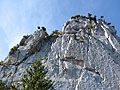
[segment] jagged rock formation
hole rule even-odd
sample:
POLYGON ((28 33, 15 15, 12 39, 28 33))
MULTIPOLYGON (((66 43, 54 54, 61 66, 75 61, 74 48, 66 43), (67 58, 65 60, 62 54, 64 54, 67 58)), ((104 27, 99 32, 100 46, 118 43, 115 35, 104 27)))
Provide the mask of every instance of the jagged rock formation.
POLYGON ((21 46, 19 45, 17 50, 11 55, 8 56, 4 61, 3 65, 0 65, 0 80, 1 80, 7 84, 13 83, 16 82, 20 82, 20 78, 22 78, 25 72, 25 68, 30 66, 36 59, 40 58, 48 70, 48 77, 50 77, 50 79, 54 81, 54 86, 56 90, 120 90, 120 40, 118 36, 116 34, 116 30, 111 26, 107 25, 104 21, 100 20, 91 20, 87 18, 79 16, 75 16, 77 17, 72 17, 70 20, 65 23, 62 30, 57 38, 55 37, 46 37, 45 35, 45 31, 41 29, 40 31, 35 31, 34 35, 29 35, 26 39, 22 39, 22 43, 23 41, 25 43, 21 46))

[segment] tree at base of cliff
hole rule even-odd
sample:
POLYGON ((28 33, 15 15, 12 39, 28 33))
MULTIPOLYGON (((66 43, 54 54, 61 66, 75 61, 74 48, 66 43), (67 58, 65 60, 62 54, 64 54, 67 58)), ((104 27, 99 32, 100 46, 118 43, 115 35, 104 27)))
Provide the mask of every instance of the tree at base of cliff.
POLYGON ((21 79, 22 85, 21 83, 22 89, 23 90, 49 90, 47 89, 52 90, 54 89, 53 86, 52 81, 47 78, 46 77, 47 72, 44 68, 44 67, 41 62, 39 58, 38 60, 35 61, 31 68, 27 69, 26 70, 27 73, 23 76, 25 77, 21 79))
POLYGON ((1 81, 0 82, 0 90, 6 90, 5 87, 4 83, 1 81))

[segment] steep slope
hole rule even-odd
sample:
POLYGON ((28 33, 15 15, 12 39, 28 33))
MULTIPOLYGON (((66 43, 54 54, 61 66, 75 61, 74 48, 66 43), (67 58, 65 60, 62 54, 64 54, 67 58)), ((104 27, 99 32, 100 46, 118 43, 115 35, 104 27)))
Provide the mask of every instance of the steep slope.
POLYGON ((55 89, 58 90, 120 90, 120 40, 118 36, 116 35, 116 31, 113 27, 108 25, 107 23, 100 19, 100 20, 91 19, 81 16, 77 16, 73 17, 64 24, 63 28, 58 37, 54 37, 55 35, 50 36, 46 37, 46 32, 42 29, 38 31, 37 31, 32 35, 26 36, 25 35, 21 41, 22 45, 18 45, 16 50, 5 59, 3 64, 0 67, 0 80, 1 80, 7 84, 13 83, 16 82, 20 82, 20 77, 21 79, 25 72, 25 68, 30 66, 36 59, 40 58, 48 70, 48 77, 50 77, 50 79, 54 81, 55 89))

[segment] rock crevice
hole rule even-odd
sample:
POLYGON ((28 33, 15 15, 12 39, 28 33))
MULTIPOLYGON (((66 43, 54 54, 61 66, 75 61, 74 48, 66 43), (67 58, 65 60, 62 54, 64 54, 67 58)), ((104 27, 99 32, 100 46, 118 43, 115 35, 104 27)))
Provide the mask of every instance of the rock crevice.
POLYGON ((57 90, 119 90, 120 88, 120 40, 118 36, 116 34, 116 30, 101 19, 99 20, 94 19, 96 18, 89 18, 84 16, 80 16, 78 15, 74 17, 73 17, 65 23, 61 31, 61 32, 54 34, 47 36, 45 31, 41 29, 37 31, 35 31, 33 35, 26 36, 25 35, 21 41, 21 45, 20 46, 19 44, 17 49, 12 55, 8 55, 8 56, 3 62, 3 64, 0 64, 0 79, 8 85, 8 84, 16 82, 20 82, 20 80, 23 76, 25 73, 25 68, 26 68, 32 65, 36 59, 40 58, 43 64, 48 71, 47 77, 54 81, 54 88, 57 90))

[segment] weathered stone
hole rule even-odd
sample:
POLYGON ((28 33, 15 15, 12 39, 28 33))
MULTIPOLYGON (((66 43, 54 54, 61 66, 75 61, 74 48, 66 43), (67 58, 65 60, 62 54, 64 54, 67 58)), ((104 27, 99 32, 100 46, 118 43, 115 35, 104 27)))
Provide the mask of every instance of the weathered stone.
POLYGON ((90 22, 87 18, 83 18, 79 16, 80 17, 70 19, 70 20, 65 23, 61 32, 63 34, 56 38, 57 39, 51 37, 50 39, 45 38, 45 31, 41 30, 40 31, 36 31, 34 34, 29 36, 25 41, 25 45, 23 46, 19 46, 19 47, 16 53, 12 56, 8 56, 6 60, 3 62, 9 62, 7 66, 1 65, 0 68, 0 80, 4 81, 7 84, 16 82, 20 82, 20 78, 22 78, 25 72, 25 68, 31 66, 34 61, 39 58, 42 60, 43 65, 48 69, 48 73, 47 76, 51 78, 50 79, 54 81, 54 86, 56 90, 120 90, 120 40, 118 36, 116 34, 116 30, 102 21, 97 19, 97 23, 92 20, 91 22, 93 26, 92 26, 91 30, 87 27, 90 22), (6 75, 10 73, 11 72, 12 72, 11 76, 7 77, 6 75), (76 39, 72 36, 76 34, 76 39), (83 42, 80 42, 80 41, 82 37, 83 42), (14 61, 14 66, 9 64, 13 64, 14 61))

